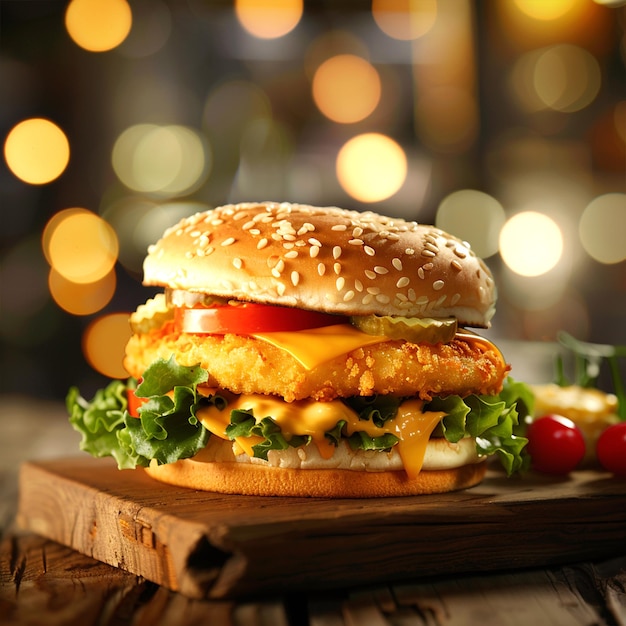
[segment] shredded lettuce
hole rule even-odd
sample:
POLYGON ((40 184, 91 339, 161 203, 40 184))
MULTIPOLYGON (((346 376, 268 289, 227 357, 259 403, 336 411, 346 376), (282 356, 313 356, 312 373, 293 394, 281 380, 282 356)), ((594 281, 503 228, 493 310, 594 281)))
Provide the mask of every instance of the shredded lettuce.
MULTIPOLYGON (((107 387, 96 392, 91 401, 86 401, 75 387, 69 390, 66 401, 71 424, 82 436, 80 448, 96 457, 113 456, 121 470, 149 465, 152 460, 164 464, 192 457, 206 445, 211 434, 196 417, 198 409, 205 406, 214 406, 221 410, 228 410, 228 401, 218 394, 205 396, 198 392, 197 386, 207 381, 208 373, 198 366, 191 367, 181 366, 172 357, 168 360, 158 359, 147 368, 140 385, 133 379, 111 382, 107 387), (132 417, 128 411, 127 393, 130 388, 145 401, 138 411, 139 417, 132 417)), ((479 396, 435 398, 424 406, 425 410, 446 412, 440 427, 442 435, 453 443, 468 435, 476 439, 477 452, 482 455, 496 455, 508 475, 526 468, 528 461, 524 448, 528 440, 519 435, 520 418, 532 412, 533 396, 528 387, 509 378, 499 396, 479 396)), ((233 440, 239 437, 255 437, 259 440, 252 448, 254 456, 267 460, 268 451, 308 445, 312 437, 286 435, 271 416, 255 416, 251 410, 230 410, 226 435, 233 440)), ((370 398, 346 398, 345 403, 356 411, 360 420, 371 421, 379 428, 395 416, 402 399, 389 396, 374 396, 370 398)), ((363 430, 347 435, 344 419, 324 434, 330 443, 337 445, 346 440, 353 450, 389 450, 399 441, 391 432, 373 438, 363 430)))

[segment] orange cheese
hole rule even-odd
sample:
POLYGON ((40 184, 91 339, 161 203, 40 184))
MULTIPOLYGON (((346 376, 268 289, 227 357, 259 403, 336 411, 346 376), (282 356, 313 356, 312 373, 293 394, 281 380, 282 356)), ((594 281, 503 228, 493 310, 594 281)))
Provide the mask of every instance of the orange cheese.
POLYGON ((258 333, 251 336, 267 342, 289 353, 307 369, 310 370, 332 359, 362 347, 387 341, 388 337, 368 335, 348 324, 338 324, 324 327, 292 332, 280 332, 258 333))
MULTIPOLYGON (((445 414, 441 412, 422 412, 423 401, 415 399, 402 403, 395 418, 387 421, 383 427, 378 427, 368 420, 360 420, 356 412, 338 400, 327 402, 303 401, 288 403, 273 397, 253 394, 238 396, 222 411, 212 406, 199 409, 196 416, 208 430, 217 436, 226 439, 225 430, 230 420, 230 411, 238 409, 245 410, 252 410, 257 423, 266 417, 272 417, 279 426, 287 439, 295 435, 310 435, 323 458, 330 458, 335 449, 332 443, 323 434, 332 429, 338 421, 345 420, 348 435, 358 431, 363 431, 373 438, 388 433, 396 435, 399 439, 397 448, 408 476, 416 476, 421 469, 429 437, 436 426, 445 414)), ((235 442, 248 456, 253 456, 252 446, 262 441, 257 437, 244 438, 239 436, 235 442)))

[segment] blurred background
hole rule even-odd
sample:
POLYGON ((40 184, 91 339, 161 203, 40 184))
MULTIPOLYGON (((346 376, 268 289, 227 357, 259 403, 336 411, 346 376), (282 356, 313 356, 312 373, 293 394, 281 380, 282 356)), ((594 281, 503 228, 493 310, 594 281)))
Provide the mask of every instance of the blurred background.
POLYGON ((292 201, 378 212, 437 225, 470 242, 493 270, 499 290, 498 310, 488 337, 551 355, 559 330, 591 342, 626 345, 626 0, 1 0, 0 106, 1 172, 0 284, 1 392, 60 400, 74 383, 88 396, 108 377, 126 377, 120 360, 128 334, 127 315, 155 292, 140 285, 147 246, 183 216, 225 203, 261 200, 292 201))

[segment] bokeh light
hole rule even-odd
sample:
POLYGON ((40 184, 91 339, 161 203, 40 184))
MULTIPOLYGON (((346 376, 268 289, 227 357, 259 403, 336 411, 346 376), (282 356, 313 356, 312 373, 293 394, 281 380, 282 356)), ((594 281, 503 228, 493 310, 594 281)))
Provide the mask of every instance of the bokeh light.
POLYGON ((599 64, 595 57, 581 47, 569 44, 560 44, 528 52, 519 58, 514 67, 511 77, 513 90, 517 98, 524 107, 531 112, 548 108, 569 113, 581 110, 593 102, 601 88, 601 72, 599 64))
POLYGON ((70 147, 66 135, 57 125, 47 119, 39 118, 32 118, 23 121, 13 127, 7 136, 4 146, 4 156, 10 170, 20 179, 27 183, 37 185, 48 183, 58 178, 66 168, 70 155, 70 147))
POLYGON ((78 283, 70 281, 65 278, 54 269, 50 269, 48 284, 51 295, 57 305, 69 313, 83 316, 95 313, 104 308, 111 300, 115 292, 117 281, 114 269, 97 281, 86 283, 78 283))
POLYGON ((132 14, 130 6, 126 0, 71 0, 66 10, 65 17, 65 25, 68 33, 74 42, 80 47, 92 52, 102 52, 110 50, 121 44, 130 32, 132 24, 132 14))
POLYGON ((570 11, 575 4, 577 4, 576 0, 512 0, 518 9, 531 18, 539 20, 553 20, 561 18, 570 11))
POLYGON ((606 264, 618 263, 626 260, 626 193, 609 193, 595 198, 586 207, 579 221, 579 237, 585 251, 595 260, 606 264))
POLYGON ((525 211, 516 214, 506 221, 500 232, 499 249, 502 259, 511 270, 520 275, 530 277, 545 274, 555 267, 561 258, 563 250, 563 237, 559 226, 547 215, 534 211, 525 211))
POLYGON ((235 0, 235 10, 237 18, 244 29, 255 37, 263 39, 272 39, 281 37, 292 31, 300 21, 303 11, 303 0, 235 0))
POLYGON ((360 201, 369 203, 385 200, 397 192, 405 182, 408 168, 406 154, 400 145, 388 136, 377 133, 367 133, 356 136, 344 144, 339 151, 336 163, 336 169, 338 180, 345 191, 354 198, 360 201))
POLYGON ((68 209, 53 217, 44 230, 42 241, 46 258, 53 269, 70 282, 89 283, 100 280, 110 272, 116 263, 119 247, 118 240, 114 230, 107 222, 97 215, 88 211, 79 209, 68 209))
POLYGON ((121 379, 128 377, 128 373, 123 365, 126 344, 131 336, 131 330, 129 324, 129 312, 103 315, 91 322, 84 332, 82 342, 83 353, 87 361, 93 369, 107 377, 121 379))
POLYGON ((125 130, 116 140, 112 152, 112 164, 116 174, 122 183, 134 191, 170 196, 188 193, 202 183, 208 174, 213 159, 207 142, 199 133, 190 128, 178 125, 163 126, 151 124, 138 124, 125 130))
POLYGON ((390 37, 400 40, 413 40, 427 33, 435 23, 437 15, 437 0, 372 0, 372 14, 379 28, 390 37))
POLYGON ((506 220, 505 212, 500 202, 488 194, 480 191, 469 189, 465 189, 454 192, 443 199, 439 205, 436 216, 436 226, 470 243, 477 255, 483 258, 487 258, 498 252, 500 232, 506 220))
POLYGON ((321 112, 331 120, 340 123, 351 123, 358 122, 368 117, 375 109, 379 102, 381 94, 381 82, 377 71, 367 60, 353 54, 343 54, 331 57, 322 63, 315 72, 312 84, 312 93, 315 103, 321 112))

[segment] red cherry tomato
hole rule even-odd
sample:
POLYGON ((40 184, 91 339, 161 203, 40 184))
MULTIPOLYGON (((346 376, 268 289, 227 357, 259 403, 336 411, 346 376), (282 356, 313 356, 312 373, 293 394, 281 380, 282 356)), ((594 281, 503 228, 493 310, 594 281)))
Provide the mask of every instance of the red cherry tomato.
POLYGON ((611 426, 604 430, 597 441, 596 450, 596 454, 599 462, 606 470, 618 476, 626 477, 626 422, 621 422, 611 426))
POLYGON ((267 332, 286 331, 295 331, 332 325, 346 323, 347 317, 302 309, 252 303, 244 303, 235 305, 223 305, 206 308, 176 308, 176 320, 183 332, 205 334, 216 334, 221 335, 229 333, 244 335, 267 332))
POLYGON ((547 415, 534 420, 528 428, 526 435, 528 439, 527 450, 531 458, 532 467, 539 472, 551 474, 566 474, 575 469, 585 455, 585 441, 580 430, 570 419, 557 415, 547 415))

